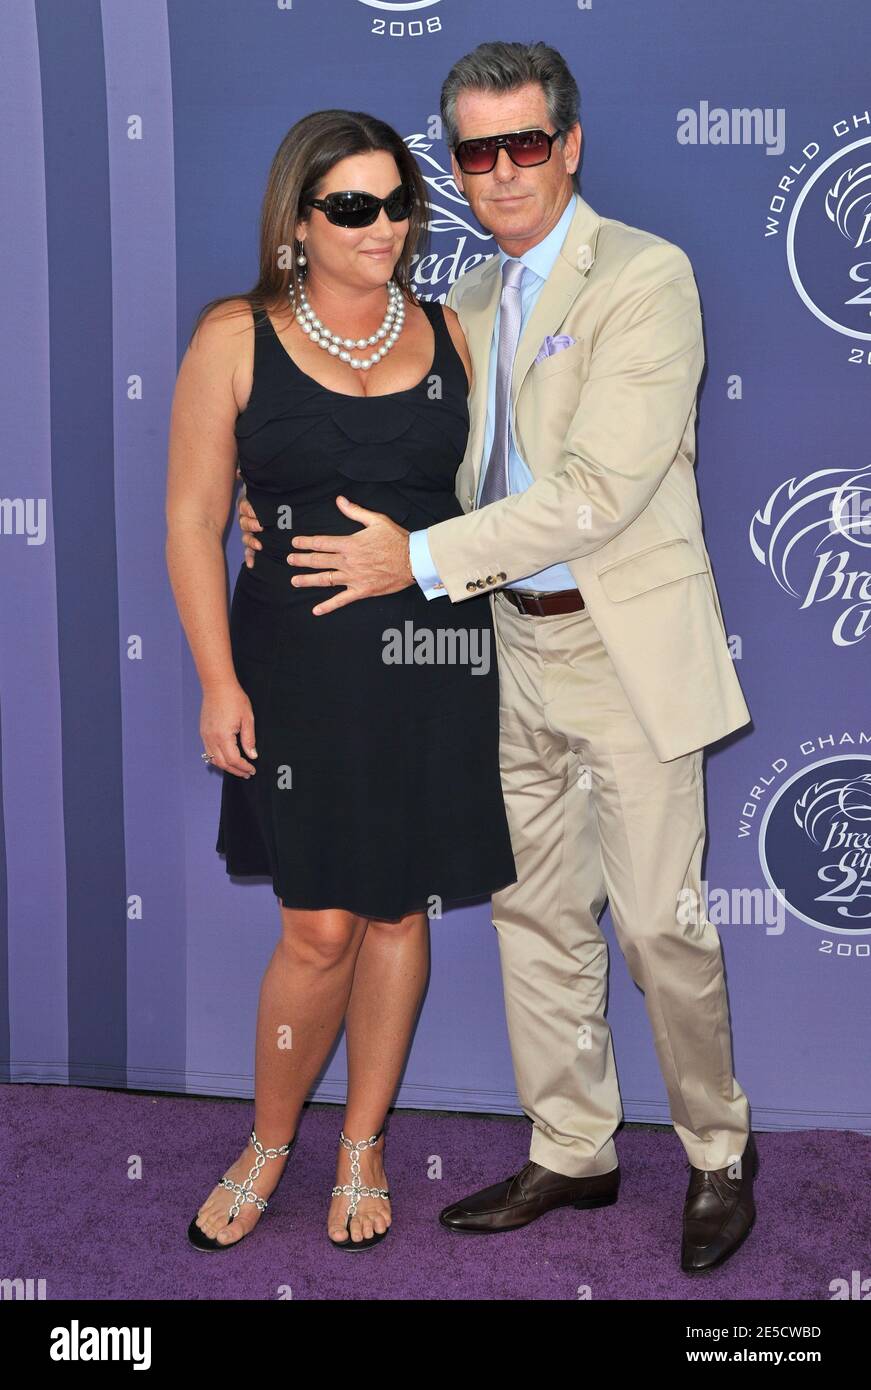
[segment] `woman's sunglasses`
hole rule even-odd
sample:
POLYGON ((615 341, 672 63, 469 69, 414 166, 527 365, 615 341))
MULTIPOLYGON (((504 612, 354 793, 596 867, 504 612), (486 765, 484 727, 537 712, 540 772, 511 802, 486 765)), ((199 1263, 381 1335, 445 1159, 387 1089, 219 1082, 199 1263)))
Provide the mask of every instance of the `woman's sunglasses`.
POLYGON ((532 129, 461 141, 455 148, 454 152, 460 168, 466 174, 483 174, 494 170, 500 148, 505 148, 512 162, 519 167, 531 167, 549 161, 554 141, 565 132, 558 130, 550 134, 540 129, 532 129))
POLYGON ((321 199, 309 199, 305 205, 321 209, 332 224, 347 228, 358 228, 372 225, 378 218, 383 206, 390 221, 397 222, 408 218, 414 205, 414 195, 408 186, 400 184, 383 199, 367 192, 352 190, 332 192, 321 199))

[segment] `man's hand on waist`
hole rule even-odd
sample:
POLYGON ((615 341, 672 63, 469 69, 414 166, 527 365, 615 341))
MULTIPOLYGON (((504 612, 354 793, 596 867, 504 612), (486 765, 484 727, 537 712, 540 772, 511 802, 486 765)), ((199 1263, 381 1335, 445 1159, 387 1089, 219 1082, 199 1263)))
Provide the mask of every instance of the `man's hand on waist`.
POLYGON ((346 516, 362 524, 362 528, 350 535, 293 536, 292 544, 296 549, 287 556, 288 565, 318 569, 314 574, 294 574, 290 582, 296 587, 344 586, 343 591, 313 607, 315 616, 327 613, 360 599, 393 593, 407 587, 415 582, 409 561, 408 532, 385 515, 369 510, 338 495, 336 504, 346 516))

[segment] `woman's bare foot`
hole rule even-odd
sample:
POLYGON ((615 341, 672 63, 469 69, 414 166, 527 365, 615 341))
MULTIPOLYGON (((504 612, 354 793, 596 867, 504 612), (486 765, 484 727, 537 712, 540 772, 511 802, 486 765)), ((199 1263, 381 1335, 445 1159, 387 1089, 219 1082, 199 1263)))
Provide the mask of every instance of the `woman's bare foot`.
MULTIPOLYGON (((207 1236, 227 1245, 234 1243, 249 1233, 257 1223, 262 1213, 254 1201, 244 1200, 237 1194, 220 1185, 216 1185, 197 1213, 196 1224, 207 1236), (230 1222, 230 1209, 238 1200, 240 1208, 239 1214, 230 1222)), ((250 1191, 261 1198, 268 1199, 278 1183, 289 1155, 281 1155, 274 1157, 267 1157, 251 1183, 250 1191)), ((257 1153, 250 1140, 241 1156, 225 1174, 230 1181, 244 1185, 256 1165, 257 1153)))
MULTIPOLYGON (((371 1236, 385 1232, 391 1223, 391 1209, 389 1199, 378 1197, 361 1197, 358 1202, 356 1213, 350 1224, 350 1239, 356 1243, 371 1236)), ((383 1133, 374 1145, 359 1151, 359 1175, 362 1186, 387 1189, 388 1185, 383 1165, 384 1137, 383 1133)), ((351 1199, 347 1194, 333 1197, 328 1214, 328 1234, 336 1242, 345 1243, 349 1238, 346 1226, 351 1199)), ((352 1184, 352 1152, 340 1144, 337 1162, 335 1186, 343 1186, 352 1184)))

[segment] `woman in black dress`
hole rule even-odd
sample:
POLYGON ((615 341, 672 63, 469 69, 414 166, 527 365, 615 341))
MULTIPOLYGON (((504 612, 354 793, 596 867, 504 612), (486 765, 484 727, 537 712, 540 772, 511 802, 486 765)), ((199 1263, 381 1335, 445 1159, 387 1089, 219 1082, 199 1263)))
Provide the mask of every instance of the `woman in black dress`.
POLYGON ((259 281, 246 295, 212 301, 202 310, 178 374, 171 421, 167 561, 176 601, 204 691, 200 727, 206 761, 223 772, 218 846, 233 875, 268 875, 279 899, 282 933, 261 986, 257 1028, 254 1126, 250 1142, 189 1223, 189 1238, 199 1249, 226 1249, 253 1228, 281 1176, 303 1103, 345 1021, 349 1085, 327 1233, 337 1249, 365 1249, 383 1239, 391 1220, 383 1157, 383 1124, 404 1064, 428 970, 428 916, 448 904, 490 894, 516 880, 498 766, 498 677, 488 598, 428 601, 417 585, 317 617, 314 605, 340 590, 292 586, 292 536, 359 529, 335 504, 340 494, 412 530, 461 513, 453 488, 468 436, 469 355, 456 314, 439 303, 418 302, 410 289, 410 265, 426 231, 426 187, 412 155, 396 131, 364 113, 329 110, 310 114, 291 128, 275 155, 262 208, 259 281), (223 534, 232 502, 237 459, 249 498, 263 527, 255 566, 238 571, 228 619, 223 534))

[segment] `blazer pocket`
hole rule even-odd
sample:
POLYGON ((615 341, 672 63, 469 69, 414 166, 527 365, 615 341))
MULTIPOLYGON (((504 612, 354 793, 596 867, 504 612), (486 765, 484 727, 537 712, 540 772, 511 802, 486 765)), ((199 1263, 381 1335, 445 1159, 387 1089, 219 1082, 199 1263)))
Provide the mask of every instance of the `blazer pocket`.
POLYGON ((659 543, 633 555, 612 562, 596 573, 607 597, 618 603, 651 589, 691 575, 707 572, 707 564, 686 539, 681 537, 659 543))
POLYGON ((585 357, 587 353, 587 342, 583 340, 578 340, 569 346, 543 359, 534 365, 533 371, 535 380, 538 381, 579 364, 585 357))

